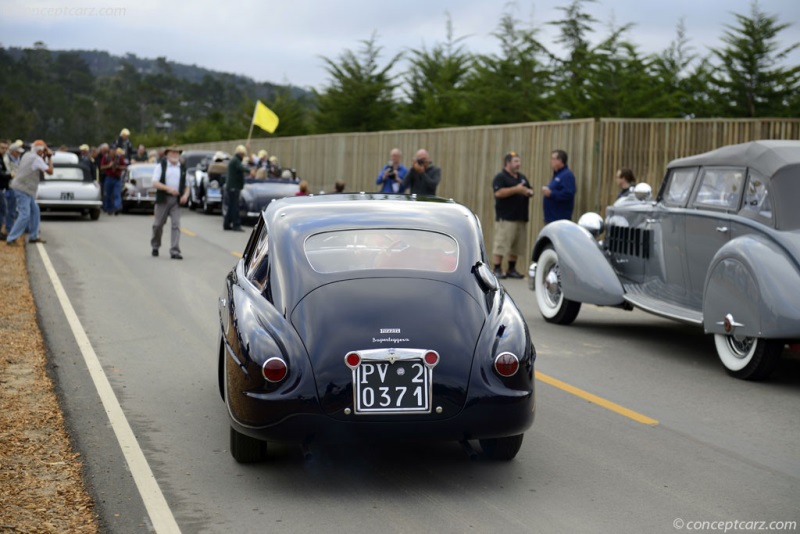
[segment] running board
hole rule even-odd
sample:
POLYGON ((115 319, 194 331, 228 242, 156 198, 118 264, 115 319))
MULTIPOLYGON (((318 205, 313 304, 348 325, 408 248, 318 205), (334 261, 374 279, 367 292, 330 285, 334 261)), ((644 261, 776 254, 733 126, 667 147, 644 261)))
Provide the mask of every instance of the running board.
POLYGON ((642 293, 626 293, 623 297, 625 301, 637 308, 649 313, 670 319, 679 321, 695 325, 703 325, 703 317, 701 312, 675 304, 667 303, 660 299, 654 298, 642 293))

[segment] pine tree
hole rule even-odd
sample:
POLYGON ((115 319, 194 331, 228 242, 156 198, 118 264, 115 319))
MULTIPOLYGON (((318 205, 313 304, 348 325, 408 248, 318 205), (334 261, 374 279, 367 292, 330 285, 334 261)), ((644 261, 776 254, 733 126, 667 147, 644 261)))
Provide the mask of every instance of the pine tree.
POLYGON ((399 127, 396 121, 396 108, 393 96, 393 92, 396 86, 389 72, 403 55, 397 54, 381 67, 378 62, 382 47, 377 46, 375 33, 370 39, 361 41, 362 47, 358 55, 348 49, 335 61, 323 56, 327 71, 331 77, 331 84, 317 95, 317 110, 315 116, 316 129, 320 132, 371 131, 385 130, 399 127))
POLYGON ((779 24, 776 16, 769 16, 762 11, 757 2, 753 2, 750 15, 735 14, 737 25, 727 25, 722 39, 726 47, 713 49, 713 53, 721 63, 715 76, 714 83, 721 96, 721 107, 725 115, 736 117, 755 117, 796 115, 797 110, 789 107, 791 97, 795 98, 800 86, 800 66, 789 67, 783 66, 789 54, 798 47, 800 43, 794 43, 783 49, 778 45, 778 35, 792 24, 788 23, 779 24))

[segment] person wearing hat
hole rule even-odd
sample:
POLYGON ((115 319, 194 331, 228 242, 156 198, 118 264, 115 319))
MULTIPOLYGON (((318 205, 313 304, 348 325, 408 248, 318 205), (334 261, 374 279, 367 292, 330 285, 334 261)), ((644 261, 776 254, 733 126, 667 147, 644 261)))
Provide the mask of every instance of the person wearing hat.
MULTIPOLYGON (((24 151, 22 140, 17 140, 9 146, 8 152, 4 158, 4 163, 12 181, 20 164, 22 155, 24 151)), ((4 219, 5 227, 5 232, 8 233, 14 224, 16 217, 16 196, 14 190, 10 188, 10 182, 8 187, 4 193, 6 210, 4 219)))
POLYGON ((244 186, 245 176, 251 173, 242 161, 248 156, 248 149, 243 145, 238 145, 235 150, 235 153, 228 164, 224 194, 224 201, 227 207, 223 223, 223 229, 240 232, 244 231, 241 227, 239 205, 240 193, 244 186))
POLYGON ((159 256, 159 249, 161 245, 163 229, 168 216, 171 222, 171 238, 170 255, 171 259, 183 260, 179 244, 180 238, 180 206, 185 205, 188 201, 190 189, 186 179, 186 166, 180 159, 182 150, 172 145, 165 150, 165 158, 154 168, 153 179, 153 186, 156 190, 155 213, 151 243, 151 254, 155 257, 159 256))
POLYGON ((119 136, 112 147, 113 148, 121 149, 124 151, 124 155, 127 160, 131 161, 134 152, 130 138, 130 132, 127 128, 123 128, 121 131, 119 136))
POLYGON ((277 178, 281 177, 282 173, 282 169, 278 162, 278 158, 274 155, 269 158, 269 164, 267 168, 267 176, 273 178, 277 178))
POLYGON ((207 172, 208 172, 209 180, 217 180, 220 184, 224 184, 229 157, 225 152, 217 151, 213 156, 207 172))
POLYGON ((108 214, 118 215, 122 208, 122 201, 121 197, 122 185, 121 177, 124 170, 128 166, 128 161, 125 157, 124 149, 120 148, 113 150, 109 150, 103 157, 100 167, 101 172, 104 176, 103 195, 103 210, 108 214))
POLYGON ((6 238, 7 245, 16 245, 16 240, 28 229, 28 242, 35 243, 42 243, 46 242, 39 237, 40 211, 36 201, 36 196, 42 173, 53 174, 52 154, 43 140, 36 140, 31 147, 31 151, 23 155, 15 176, 11 183, 11 187, 14 191, 16 197, 17 213, 16 219, 6 238))

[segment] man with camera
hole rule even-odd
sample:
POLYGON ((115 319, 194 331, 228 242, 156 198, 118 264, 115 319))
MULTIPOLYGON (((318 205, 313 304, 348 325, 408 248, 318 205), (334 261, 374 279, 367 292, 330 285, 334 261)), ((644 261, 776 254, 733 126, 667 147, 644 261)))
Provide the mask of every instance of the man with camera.
POLYGON ((390 160, 381 170, 376 179, 376 184, 381 185, 380 193, 396 193, 401 194, 405 191, 404 180, 409 170, 400 163, 401 153, 399 149, 395 148, 390 151, 390 160))
POLYGON ((409 189, 410 194, 435 196, 437 187, 441 179, 441 169, 433 165, 426 150, 421 148, 416 154, 414 162, 412 167, 407 174, 403 182, 403 186, 409 189))
POLYGON ((24 153, 21 160, 15 176, 10 185, 16 195, 17 217, 6 238, 7 245, 16 245, 16 240, 28 229, 28 243, 46 242, 39 237, 40 211, 36 201, 36 196, 42 173, 53 174, 52 153, 42 140, 37 140, 32 144, 30 152, 24 153))
POLYGON ((100 165, 101 172, 104 176, 103 197, 103 210, 110 215, 118 215, 122 208, 121 194, 122 186, 121 176, 124 170, 128 165, 128 161, 125 157, 125 152, 123 148, 110 149, 104 156, 100 165))

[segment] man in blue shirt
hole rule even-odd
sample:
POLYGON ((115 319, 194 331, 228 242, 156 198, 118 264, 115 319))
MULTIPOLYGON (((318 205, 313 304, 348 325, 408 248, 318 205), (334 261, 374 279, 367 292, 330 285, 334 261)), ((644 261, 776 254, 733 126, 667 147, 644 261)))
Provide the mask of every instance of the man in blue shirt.
POLYGON ((399 149, 393 148, 390 154, 390 160, 381 170, 376 179, 376 184, 381 185, 380 193, 403 193, 405 189, 403 182, 409 170, 400 163, 401 153, 399 149))
POLYGON ((545 224, 558 220, 571 219, 574 207, 574 201, 576 190, 575 176, 567 165, 567 153, 560 149, 552 152, 550 162, 553 173, 553 177, 547 186, 542 187, 544 218, 545 224))

